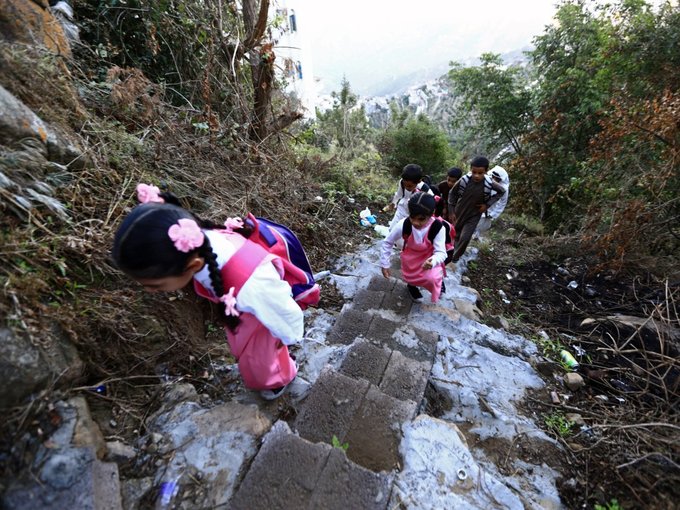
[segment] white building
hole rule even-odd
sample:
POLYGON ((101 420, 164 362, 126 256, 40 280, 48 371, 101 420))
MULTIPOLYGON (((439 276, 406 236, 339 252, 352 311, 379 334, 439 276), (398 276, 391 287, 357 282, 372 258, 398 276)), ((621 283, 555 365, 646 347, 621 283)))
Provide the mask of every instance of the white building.
POLYGON ((295 0, 274 0, 273 36, 275 43, 275 49, 277 70, 287 83, 286 92, 295 95, 301 102, 306 117, 315 118, 316 89, 311 52, 306 40, 304 30, 304 18, 295 6, 295 0))

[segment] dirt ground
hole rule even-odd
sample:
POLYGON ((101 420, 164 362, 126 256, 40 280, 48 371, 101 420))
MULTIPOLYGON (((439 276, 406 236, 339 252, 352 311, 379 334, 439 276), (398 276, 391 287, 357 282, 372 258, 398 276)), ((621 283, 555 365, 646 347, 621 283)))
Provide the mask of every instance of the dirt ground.
MULTIPOLYGON (((680 279, 677 275, 663 277, 643 268, 617 273, 598 267, 598 261, 571 239, 535 236, 511 218, 494 225, 483 241, 470 245, 479 247, 478 259, 468 263, 468 284, 480 291, 484 320, 497 328, 501 323, 510 331, 535 340, 542 353, 534 363, 546 382, 546 388, 527 396, 524 406, 564 448, 556 452, 559 468, 551 451, 551 464, 563 474, 559 487, 561 497, 567 508, 635 508, 656 509, 675 508, 680 492, 680 419, 680 373, 677 301, 680 296, 680 279), (584 386, 572 391, 565 386, 566 374, 573 371, 559 360, 562 348, 568 351, 581 363, 576 371, 582 378, 584 386)), ((528 444, 527 455, 535 454, 528 444)))

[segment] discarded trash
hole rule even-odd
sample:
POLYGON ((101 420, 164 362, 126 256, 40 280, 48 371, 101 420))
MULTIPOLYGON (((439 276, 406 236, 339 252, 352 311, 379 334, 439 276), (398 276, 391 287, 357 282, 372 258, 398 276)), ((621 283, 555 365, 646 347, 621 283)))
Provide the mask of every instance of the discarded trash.
POLYGON ((360 224, 363 226, 368 226, 376 224, 377 220, 374 215, 372 215, 370 209, 366 208, 359 213, 360 219, 360 224))
POLYGON ((553 404, 559 404, 561 403, 559 397, 559 396, 556 391, 551 391, 550 396, 551 396, 551 400, 553 404))
POLYGON ((171 505, 179 490, 179 485, 176 480, 165 482, 161 484, 158 496, 155 507, 156 510, 164 510, 171 507, 171 505))
POLYGON ((98 386, 91 388, 91 391, 102 395, 106 395, 107 391, 107 389, 105 385, 98 385, 98 386))
POLYGON ((498 292, 502 299, 503 303, 508 304, 512 303, 511 302, 511 301, 507 299, 507 296, 505 292, 501 289, 499 289, 498 292))
POLYGON ((462 481, 466 479, 467 479, 468 476, 466 471, 465 470, 461 468, 462 469, 458 469, 457 474, 458 479, 462 481))
POLYGON ((586 351, 579 345, 573 345, 570 347, 572 347, 578 356, 582 357, 586 355, 586 351))
POLYGON ((570 274, 568 270, 562 267, 558 267, 557 269, 557 273, 563 276, 567 276, 570 274))
POLYGON ((560 352, 560 356, 562 360, 567 366, 573 370, 576 370, 579 366, 579 364, 573 356, 569 352, 565 350, 561 350, 560 352))
POLYGON ((388 237, 386 236, 389 235, 389 229, 387 226, 379 225, 375 224, 374 227, 375 232, 384 237, 388 237))
POLYGON ((313 277, 314 280, 317 281, 321 280, 330 276, 332 271, 328 270, 324 270, 314 274, 313 277))
POLYGON ((572 289, 576 289, 578 287, 578 283, 575 281, 573 280, 569 282, 568 287, 568 288, 572 289))
POLYGON ((618 379, 611 379, 610 382, 612 386, 621 391, 626 392, 631 392, 636 391, 630 385, 623 381, 618 379))
POLYGON ((586 286, 585 291, 586 294, 591 297, 592 297, 598 294, 597 293, 596 289, 590 286, 586 286))

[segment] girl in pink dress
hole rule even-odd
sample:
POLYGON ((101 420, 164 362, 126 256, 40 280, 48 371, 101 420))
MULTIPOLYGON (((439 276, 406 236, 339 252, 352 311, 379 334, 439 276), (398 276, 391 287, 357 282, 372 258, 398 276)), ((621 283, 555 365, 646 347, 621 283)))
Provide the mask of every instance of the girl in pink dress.
POLYGON ((136 188, 140 204, 124 219, 115 236, 112 254, 116 266, 143 286, 147 292, 169 292, 178 290, 193 282, 194 290, 201 296, 224 305, 227 338, 232 352, 238 360, 240 372, 246 387, 259 391, 264 399, 275 399, 297 375, 297 366, 289 354, 287 346, 301 341, 304 332, 303 311, 292 296, 291 285, 283 279, 284 261, 248 239, 248 228, 241 219, 229 219, 223 227, 202 221, 181 207, 177 198, 169 193, 161 194, 156 187, 141 184, 136 188))
POLYGON ((393 247, 398 240, 404 238, 404 247, 401 253, 401 268, 402 276, 407 285, 408 292, 415 301, 421 301, 423 296, 418 287, 423 287, 431 293, 431 302, 437 302, 441 293, 444 271, 444 262, 446 258, 445 233, 441 223, 433 217, 435 206, 435 200, 433 196, 425 193, 416 193, 408 201, 409 216, 394 225, 382 245, 380 262, 383 276, 388 279, 391 275, 390 269, 390 258, 393 247))

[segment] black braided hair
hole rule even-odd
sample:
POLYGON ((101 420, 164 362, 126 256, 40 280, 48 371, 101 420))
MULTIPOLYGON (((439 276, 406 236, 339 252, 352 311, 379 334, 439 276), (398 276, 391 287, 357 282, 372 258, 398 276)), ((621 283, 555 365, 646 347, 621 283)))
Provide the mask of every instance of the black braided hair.
MULTIPOLYGON (((168 229, 180 219, 194 219, 202 229, 223 229, 224 226, 201 220, 180 206, 179 200, 169 192, 160 195, 166 203, 150 202, 136 206, 124 220, 115 235, 112 256, 115 265, 121 270, 134 278, 161 278, 180 275, 184 272, 191 257, 196 254, 203 257, 208 267, 211 284, 216 295, 221 298, 225 293, 224 284, 217 262, 217 258, 206 235, 201 246, 189 252, 182 252, 176 249, 168 234, 168 229)), ((222 321, 233 331, 240 322, 237 316, 226 316, 226 308, 222 305, 223 317, 222 321)))
MULTIPOLYGON (((198 248, 198 254, 204 258, 208 267, 209 275, 212 286, 215 293, 218 297, 225 295, 226 291, 219 267, 217 261, 217 257, 213 250, 206 235, 203 245, 198 248)), ((226 314, 226 305, 222 304, 222 315, 220 319, 233 332, 240 323, 240 319, 236 316, 226 314)))

